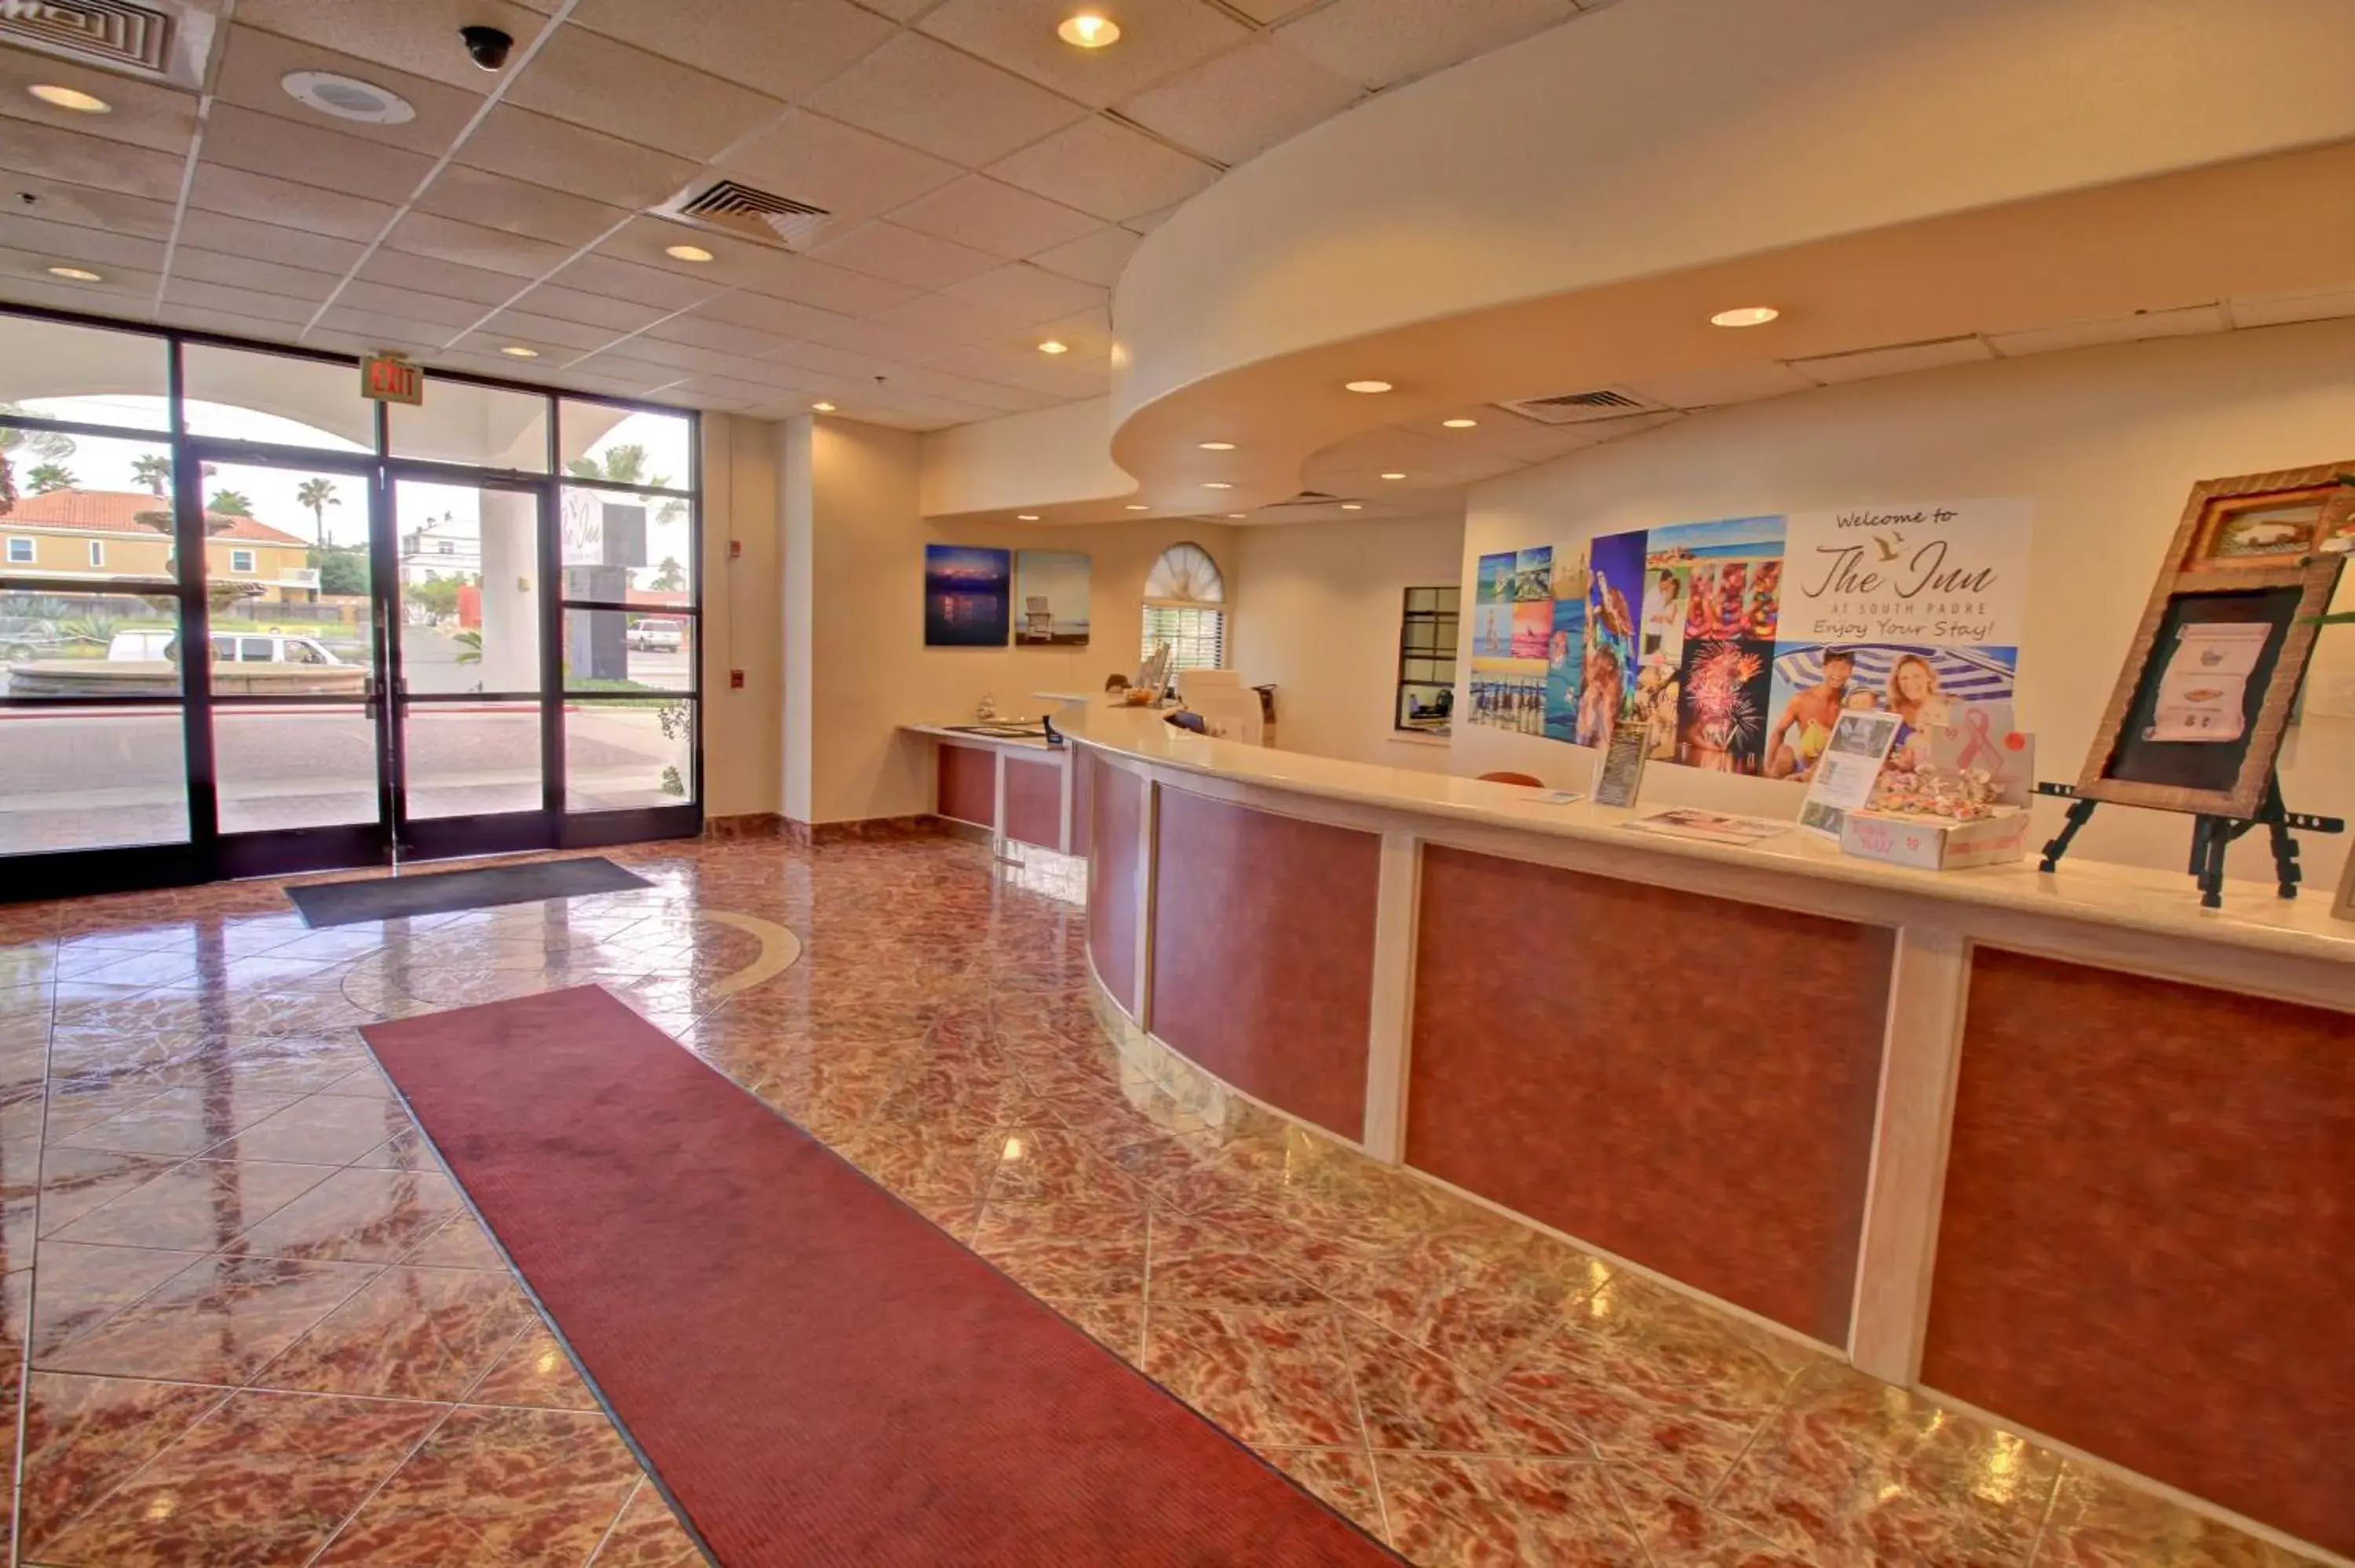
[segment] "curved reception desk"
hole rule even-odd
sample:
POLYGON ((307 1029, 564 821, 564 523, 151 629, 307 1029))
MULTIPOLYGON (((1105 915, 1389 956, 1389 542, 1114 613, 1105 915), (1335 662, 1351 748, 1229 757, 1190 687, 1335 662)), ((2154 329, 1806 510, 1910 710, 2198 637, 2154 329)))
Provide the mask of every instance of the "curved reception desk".
POLYGON ((2263 885, 2205 913, 2188 877, 2074 862, 1930 874, 1858 860, 1796 832, 1742 849, 1627 831, 1638 811, 1544 803, 1530 790, 1233 745, 1178 732, 1151 715, 1072 707, 1058 719, 1078 746, 1077 834, 1089 857, 1091 959, 1106 998, 1168 1050, 1265 1107, 1637 1269, 1843 1354, 1862 1370, 2107 1461, 2302 1540, 2355 1555, 2355 926, 2329 919, 2321 895, 2285 904, 2263 885))

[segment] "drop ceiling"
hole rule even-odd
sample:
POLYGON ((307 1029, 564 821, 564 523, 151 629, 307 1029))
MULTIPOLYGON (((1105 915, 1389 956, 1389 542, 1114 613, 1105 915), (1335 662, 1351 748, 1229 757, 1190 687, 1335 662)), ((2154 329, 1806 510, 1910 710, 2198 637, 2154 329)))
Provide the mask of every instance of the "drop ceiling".
POLYGON ((1124 35, 1111 49, 1081 52, 1053 36, 1073 0, 199 0, 178 10, 216 27, 197 92, 0 46, 0 299, 352 353, 401 349, 432 365, 773 418, 831 401, 847 416, 930 429, 1102 396, 1110 377, 1109 290, 1144 234, 1232 166, 1380 91, 1569 21, 1603 0, 1104 0, 1124 35), (831 211, 831 222, 798 253, 686 228, 654 211, 724 176, 831 211), (304 70, 336 72, 397 93, 415 112, 399 124, 355 123, 298 103, 280 83, 304 70), (516 41, 503 73, 477 69, 455 36, 469 23, 504 27, 516 41), (30 97, 34 83, 68 85, 107 100, 111 114, 74 114, 30 97), (100 271, 98 284, 59 282, 58 264, 100 271), (699 265, 665 253, 683 242, 715 253, 699 265))

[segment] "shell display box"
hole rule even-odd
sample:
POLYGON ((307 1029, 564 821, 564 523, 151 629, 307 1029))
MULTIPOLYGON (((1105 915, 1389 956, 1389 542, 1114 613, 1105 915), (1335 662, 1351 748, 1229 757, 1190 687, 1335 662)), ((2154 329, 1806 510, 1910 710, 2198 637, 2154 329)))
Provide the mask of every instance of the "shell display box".
POLYGON ((2024 807, 1999 806, 1985 816, 1969 820, 1864 810, 1846 813, 1839 840, 1843 853, 1867 859, 1931 870, 1953 870, 2018 861, 2025 856, 2031 816, 2024 807))

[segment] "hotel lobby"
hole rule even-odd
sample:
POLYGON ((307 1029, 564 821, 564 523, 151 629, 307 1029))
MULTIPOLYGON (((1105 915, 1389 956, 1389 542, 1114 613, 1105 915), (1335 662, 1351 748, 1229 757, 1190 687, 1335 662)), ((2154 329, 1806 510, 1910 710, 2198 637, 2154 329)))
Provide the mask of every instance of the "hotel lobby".
POLYGON ((1345 1563, 2275 1568, 2355 1563, 2355 30, 2330 0, 66 0, 0 14, 0 1380, 9 1564, 35 1568, 1345 1563))

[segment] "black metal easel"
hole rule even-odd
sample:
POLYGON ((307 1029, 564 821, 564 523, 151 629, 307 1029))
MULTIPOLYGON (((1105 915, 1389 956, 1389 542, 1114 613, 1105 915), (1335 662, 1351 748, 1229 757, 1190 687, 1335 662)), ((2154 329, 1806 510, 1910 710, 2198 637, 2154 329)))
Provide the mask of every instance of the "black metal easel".
MULTIPOLYGON (((2196 814, 2188 871, 2198 880, 2203 908, 2221 907, 2227 850, 2239 837, 2262 825, 2268 830, 2275 865, 2279 898, 2295 899, 2302 875, 2293 830, 2327 833, 2342 833, 2347 826, 2343 819, 2288 811, 2284 802, 2276 771, 2269 772, 2264 793, 2254 818, 2245 819, 2206 813, 2196 814)), ((2075 835, 2090 820, 2099 801, 2080 796, 2073 785, 2045 782, 2035 787, 2038 794, 2072 800, 2062 830, 2044 846, 2039 871, 2052 873, 2075 835)))

